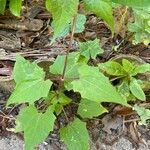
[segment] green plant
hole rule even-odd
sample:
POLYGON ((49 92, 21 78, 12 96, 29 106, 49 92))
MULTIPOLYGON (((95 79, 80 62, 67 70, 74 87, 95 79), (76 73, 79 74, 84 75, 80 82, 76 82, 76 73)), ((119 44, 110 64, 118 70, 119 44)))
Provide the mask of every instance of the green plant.
POLYGON ((128 26, 129 31, 136 33, 134 35, 134 39, 133 41, 135 44, 143 42, 146 46, 147 45, 150 43, 150 7, 148 8, 143 10, 141 9, 134 9, 134 15, 135 19, 134 23, 130 23, 128 26))
MULTIPOLYGON (((67 55, 68 59, 66 68, 64 74, 65 61, 66 55, 58 56, 54 62, 50 67, 50 79, 45 80, 45 74, 41 68, 37 64, 29 62, 22 57, 18 55, 16 61, 13 74, 16 85, 15 89, 8 100, 7 106, 14 103, 20 104, 23 103, 27 103, 28 105, 20 111, 20 114, 16 122, 17 126, 17 131, 23 131, 25 139, 25 149, 28 150, 33 149, 40 141, 44 140, 53 129, 54 122, 56 118, 55 116, 59 115, 63 109, 64 106, 73 102, 65 95, 65 91, 69 91, 72 90, 81 94, 81 99, 79 104, 78 113, 81 117, 86 118, 91 118, 99 115, 107 111, 101 104, 101 102, 111 102, 120 104, 127 105, 126 100, 121 97, 121 96, 111 84, 107 78, 100 72, 98 67, 90 66, 86 63, 91 54, 94 59, 97 56, 92 54, 94 52, 93 45, 100 50, 96 52, 101 54, 102 50, 99 48, 99 43, 95 40, 80 45, 82 51, 70 53, 67 55), (35 102, 41 98, 47 107, 41 110, 35 107, 35 102), (55 88, 53 91, 52 85, 55 80, 59 83, 55 88), (39 133, 35 138, 34 133, 39 133), (34 127, 31 122, 35 121, 34 122, 34 127)), ((61 137, 70 149, 75 149, 76 145, 82 149, 88 149, 88 144, 89 138, 85 123, 80 120, 76 118, 73 122, 66 127, 60 128, 60 133, 61 137), (82 135, 84 131, 85 133, 84 139, 82 135)))
POLYGON ((142 91, 142 87, 143 83, 142 80, 138 79, 137 75, 140 74, 150 71, 150 64, 139 64, 136 62, 131 62, 126 59, 122 59, 122 63, 114 61, 113 60, 99 65, 100 69, 107 73, 107 75, 108 75, 115 79, 119 80, 119 82, 116 87, 117 87, 119 93, 126 97, 130 100, 134 98, 134 97, 140 100, 146 100, 146 98, 143 89, 142 91))

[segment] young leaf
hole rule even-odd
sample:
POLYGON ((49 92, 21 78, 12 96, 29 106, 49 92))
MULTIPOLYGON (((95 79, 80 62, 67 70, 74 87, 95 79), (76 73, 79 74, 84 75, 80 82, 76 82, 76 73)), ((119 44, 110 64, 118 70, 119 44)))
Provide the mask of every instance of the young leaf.
POLYGON ((49 132, 53 130, 54 123, 56 118, 51 110, 51 108, 48 108, 46 112, 44 114, 42 113, 38 113, 37 109, 33 106, 29 106, 27 107, 22 109, 17 119, 17 123, 20 123, 21 125, 22 131, 24 132, 25 146, 24 150, 32 150, 41 142, 48 136, 49 132))
POLYGON ((70 102, 71 104, 71 99, 65 95, 63 94, 65 93, 59 93, 59 95, 54 94, 56 93, 51 92, 49 98, 50 96, 49 100, 50 98, 52 105, 53 103, 55 113, 58 115, 60 114, 63 109, 63 107, 69 104, 70 102))
POLYGON ((126 74, 126 73, 123 68, 118 62, 112 61, 107 61, 109 62, 99 64, 99 68, 105 71, 108 75, 119 76, 125 76, 126 74))
POLYGON ((146 63, 148 64, 138 65, 135 69, 136 73, 141 73, 150 72, 150 64, 146 63))
POLYGON ((96 117, 108 111, 101 105, 100 104, 100 103, 95 102, 85 99, 81 99, 81 101, 79 105, 77 113, 83 118, 91 118, 96 117))
POLYGON ((98 53, 99 54, 100 54, 104 52, 104 51, 105 50, 101 49, 99 40, 98 39, 94 39, 96 40, 85 42, 79 43, 80 52, 82 56, 84 56, 88 59, 92 58, 95 59, 98 53))
POLYGON ((10 0, 9 7, 9 8, 13 15, 18 16, 20 16, 21 8, 22 4, 22 0, 10 0))
MULTIPOLYGON (((78 77, 77 64, 78 66, 77 62, 79 58, 79 53, 73 52, 74 53, 70 53, 68 56, 68 58, 67 65, 65 75, 66 78, 76 78, 78 77)), ((67 56, 63 55, 59 55, 56 59, 53 65, 50 66, 50 72, 54 74, 57 74, 62 75, 64 67, 65 61, 65 57, 67 56)))
POLYGON ((84 31, 85 28, 84 24, 85 26, 86 20, 86 16, 82 14, 78 14, 77 17, 75 31, 75 33, 80 33, 84 31))
POLYGON ((133 77, 130 83, 130 89, 133 95, 140 100, 144 100, 142 101, 146 100, 145 94, 142 89, 140 85, 136 79, 134 78, 133 77))
POLYGON ((54 33, 53 40, 54 40, 59 37, 60 37, 65 28, 68 27, 70 23, 71 23, 74 16, 75 15, 77 14, 78 4, 79 4, 79 0, 62 0, 64 1, 60 0, 46 0, 46 7, 51 14, 52 14, 53 18, 53 23, 54 33))
POLYGON ((16 59, 16 61, 13 73, 14 79, 17 84, 14 91, 11 95, 8 100, 7 105, 14 103, 21 103, 28 102, 31 104, 35 103, 34 102, 42 97, 46 97, 52 84, 53 83, 49 80, 44 81, 45 75, 44 71, 36 64, 35 63, 31 63, 22 57, 18 55, 16 59))
POLYGON ((122 62, 123 69, 129 74, 132 75, 134 73, 135 65, 126 59, 123 59, 122 62))
POLYGON ((141 122, 142 125, 146 125, 146 120, 149 119, 150 119, 150 110, 143 107, 140 107, 136 105, 135 104, 134 109, 138 114, 140 116, 141 122))
POLYGON ((117 3, 124 5, 126 5, 132 7, 149 7, 150 5, 150 1, 148 0, 112 0, 112 2, 117 3))
POLYGON ((130 90, 128 81, 124 80, 123 80, 120 85, 117 86, 118 91, 122 96, 129 97, 130 93, 130 90))
POLYGON ((86 128, 86 123, 85 123, 80 120, 76 118, 73 122, 68 125, 67 126, 60 129, 60 136, 61 138, 67 146, 69 150, 75 150, 79 149, 80 150, 88 150, 89 148, 89 140, 90 140, 87 129, 86 128))
POLYGON ((0 0, 0 14, 4 14, 5 9, 6 5, 6 0, 0 0))
POLYGON ((101 0, 84 0, 85 6, 85 8, 89 11, 93 12, 94 13, 98 16, 102 18, 108 25, 112 32, 113 35, 114 33, 114 19, 112 13, 112 8, 111 1, 101 0))
POLYGON ((101 73, 100 73, 98 68, 85 65, 78 67, 79 75, 80 79, 72 82, 74 92, 75 91, 80 92, 82 98, 89 99, 89 100, 101 103, 102 102, 110 102, 117 103, 125 105, 127 105, 127 103, 125 99, 121 97, 121 95, 116 91, 115 87, 113 87, 107 78, 101 73))

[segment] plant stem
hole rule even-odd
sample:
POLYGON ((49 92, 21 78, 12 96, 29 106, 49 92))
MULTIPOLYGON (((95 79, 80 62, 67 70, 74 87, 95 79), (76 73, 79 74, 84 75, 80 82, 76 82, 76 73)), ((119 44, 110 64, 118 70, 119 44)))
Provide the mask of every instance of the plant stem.
POLYGON ((64 80, 66 70, 68 59, 69 51, 71 50, 72 44, 74 38, 74 34, 76 25, 76 20, 77 16, 74 16, 72 26, 71 32, 69 45, 67 50, 66 53, 67 51, 66 55, 64 65, 62 77, 62 80, 64 80))

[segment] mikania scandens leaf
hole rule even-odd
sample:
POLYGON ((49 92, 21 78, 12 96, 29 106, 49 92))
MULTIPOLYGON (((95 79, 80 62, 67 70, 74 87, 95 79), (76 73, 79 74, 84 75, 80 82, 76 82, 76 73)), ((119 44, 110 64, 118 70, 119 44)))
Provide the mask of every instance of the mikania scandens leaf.
POLYGON ((17 103, 18 104, 24 103, 28 102, 28 103, 32 104, 36 101, 43 97, 47 97, 48 94, 51 86, 52 84, 53 83, 49 80, 44 81, 43 79, 38 79, 40 80, 34 80, 24 81, 16 85, 15 89, 12 93, 7 102, 7 106, 11 104, 17 103))
POLYGON ((89 11, 94 13, 98 16, 102 18, 108 25, 112 32, 113 35, 114 33, 114 19, 112 13, 113 15, 112 10, 112 2, 108 0, 107 1, 105 0, 83 0, 85 5, 85 8, 89 11))
POLYGON ((96 40, 90 41, 79 43, 80 53, 81 55, 86 57, 88 59, 92 58, 95 59, 98 53, 99 54, 100 54, 104 52, 104 51, 100 46, 100 41, 98 39, 94 39, 96 40))
POLYGON ((146 99, 145 93, 144 92, 141 87, 141 85, 137 82, 139 81, 134 78, 132 78, 130 82, 130 90, 131 92, 137 99, 145 101, 146 99))
POLYGON ((44 79, 45 75, 45 74, 42 68, 41 68, 34 62, 32 63, 22 57, 23 56, 17 55, 16 60, 16 61, 13 72, 13 77, 16 83, 19 83, 23 81, 32 80, 44 79))
POLYGON ((78 67, 79 76, 79 80, 76 80, 72 82, 73 88, 73 90, 80 93, 82 98, 84 98, 93 101, 101 103, 102 102, 109 102, 118 103, 123 105, 127 105, 127 101, 117 92, 115 87, 112 86, 107 77, 106 77, 101 73, 99 72, 99 68, 97 67, 93 67, 85 65, 78 67))
POLYGON ((85 99, 81 99, 78 109, 77 113, 83 118, 91 118, 96 117, 106 112, 108 112, 106 108, 103 107, 100 103, 92 101, 85 99))
MULTIPOLYGON (((67 66, 66 67, 65 78, 77 78, 78 76, 78 70, 77 72, 78 64, 77 62, 79 58, 79 53, 75 52, 71 53, 68 56, 67 66)), ((63 74, 63 71, 65 63, 65 59, 66 55, 59 55, 56 59, 53 65, 50 66, 50 72, 54 74, 61 75, 63 74)))
POLYGON ((60 129, 60 136, 61 138, 67 146, 68 150, 86 150, 90 149, 89 144, 90 140, 88 132, 86 128, 86 123, 83 122, 77 118, 72 122, 67 125, 67 126, 60 129))
POLYGON ((22 3, 22 0, 10 0, 9 4, 9 8, 13 15, 18 16, 20 16, 22 3))
POLYGON ((24 133, 24 137, 25 143, 24 150, 33 150, 39 144, 43 141, 44 141, 47 136, 49 135, 50 131, 53 131, 54 123, 56 118, 51 109, 52 108, 48 108, 45 113, 39 113, 35 107, 32 105, 22 109, 20 112, 19 116, 17 118, 17 124, 19 123, 21 127, 21 129, 24 133))
POLYGON ((78 8, 79 0, 62 0, 64 1, 60 0, 46 0, 46 7, 48 11, 52 14, 53 18, 53 24, 52 22, 54 31, 53 42, 56 38, 60 37, 66 28, 67 27, 68 27, 71 22, 72 22, 73 18, 77 13, 78 8))
POLYGON ((16 86, 14 90, 8 100, 7 105, 14 103, 16 103, 18 104, 27 102, 31 104, 43 97, 47 97, 48 94, 52 83, 50 80, 46 80, 45 82, 45 74, 42 68, 40 68, 37 64, 33 63, 31 63, 22 57, 18 55, 16 59, 15 68, 14 66, 13 76, 16 83, 16 86))

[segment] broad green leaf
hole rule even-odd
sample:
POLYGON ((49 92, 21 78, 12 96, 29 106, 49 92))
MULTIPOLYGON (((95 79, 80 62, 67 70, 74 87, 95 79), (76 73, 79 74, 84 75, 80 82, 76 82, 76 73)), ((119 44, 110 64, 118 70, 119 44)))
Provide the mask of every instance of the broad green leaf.
POLYGON ((139 122, 143 125, 146 125, 146 120, 150 119, 150 110, 143 107, 141 107, 136 105, 135 104, 134 109, 138 114, 140 116, 141 122, 139 122))
POLYGON ((78 6, 79 2, 79 0, 62 0, 64 1, 60 0, 46 0, 46 7, 51 14, 52 14, 53 18, 53 25, 54 33, 53 40, 54 40, 62 35, 62 34, 66 28, 67 27, 68 27, 71 22, 72 22, 73 18, 77 13, 78 6))
POLYGON ((150 5, 150 1, 148 0, 112 0, 112 2, 117 3, 124 5, 126 5, 132 7, 149 7, 150 5))
POLYGON ((100 103, 95 102, 85 99, 81 99, 78 109, 77 113, 83 118, 91 118, 96 117, 106 112, 107 112, 107 108, 106 110, 101 104, 100 106, 100 103))
POLYGON ((16 85, 15 89, 9 98, 7 104, 8 105, 15 103, 19 104, 22 103, 28 102, 28 103, 32 104, 36 101, 43 97, 47 97, 48 94, 51 86, 52 84, 53 83, 49 80, 44 81, 43 79, 40 79, 36 80, 30 80, 22 82, 16 85))
POLYGON ((113 61, 107 61, 109 62, 99 64, 99 68, 106 72, 107 74, 115 76, 125 76, 126 74, 126 73, 120 63, 113 61))
POLYGON ((93 67, 85 65, 81 66, 80 66, 78 70, 79 71, 79 75, 80 79, 72 82, 74 92, 75 91, 80 92, 82 98, 84 98, 92 101, 99 102, 110 102, 117 103, 125 105, 127 105, 127 103, 125 99, 121 97, 121 95, 116 91, 115 87, 113 87, 107 78, 101 73, 100 73, 98 68, 97 67, 93 67))
POLYGON ((98 53, 99 54, 100 54, 104 52, 104 50, 100 47, 100 43, 98 39, 94 39, 96 40, 85 42, 79 43, 80 52, 82 56, 84 56, 88 59, 92 58, 95 59, 98 53))
POLYGON ((122 62, 123 69, 129 74, 132 75, 134 73, 135 65, 126 59, 123 59, 122 62))
POLYGON ((112 5, 111 1, 107 0, 84 0, 85 6, 85 8, 89 11, 93 12, 94 13, 98 16, 102 18, 108 25, 112 32, 113 35, 114 33, 114 19, 112 13, 112 5))
POLYGON ((13 15, 18 16, 20 16, 21 8, 22 4, 22 0, 10 0, 9 7, 9 8, 13 15))
POLYGON ((4 14, 5 9, 6 5, 6 0, 0 0, 0 14, 4 14))
MULTIPOLYGON (((78 65, 77 62, 79 58, 79 53, 73 52, 74 53, 70 53, 68 56, 68 58, 67 65, 65 75, 66 78, 74 78, 78 77, 78 73, 77 68, 78 65)), ((54 74, 57 74, 62 75, 63 73, 64 66, 65 62, 65 57, 67 56, 63 55, 59 55, 56 59, 53 65, 50 66, 50 72, 54 74)))
POLYGON ((34 63, 30 63, 30 62, 26 60, 22 57, 18 55, 16 59, 16 61, 13 73, 14 79, 17 84, 16 85, 15 89, 11 95, 8 100, 7 105, 14 103, 21 103, 28 102, 32 104, 37 100, 38 100, 42 97, 47 97, 49 91, 52 84, 53 83, 49 80, 44 81, 45 75, 43 69, 42 69, 34 63))
POLYGON ((45 74, 42 68, 40 68, 37 64, 33 62, 34 63, 30 63, 27 59, 26 61, 22 56, 18 55, 17 54, 16 61, 13 72, 13 77, 16 83, 19 83, 23 81, 32 80, 44 79, 45 75, 45 74))
POLYGON ((130 88, 131 92, 134 96, 140 100, 146 100, 145 94, 142 89, 141 86, 135 78, 132 78, 131 82, 130 83, 130 88))
POLYGON ((75 33, 80 33, 84 31, 85 28, 84 24, 85 26, 86 20, 86 16, 82 14, 78 14, 77 17, 75 31, 75 33))
POLYGON ((150 64, 146 63, 148 64, 138 65, 135 70, 137 73, 141 73, 150 72, 150 64))
POLYGON ((61 128, 60 131, 60 136, 61 138, 67 146, 69 150, 88 150, 89 148, 89 142, 90 140, 87 129, 86 128, 86 123, 85 123, 80 120, 76 118, 75 120, 65 127, 61 128))
POLYGON ((51 109, 49 107, 45 113, 38 113, 37 109, 33 106, 29 106, 27 107, 22 109, 17 119, 17 124, 18 122, 21 126, 24 133, 25 145, 24 150, 32 150, 39 144, 43 141, 44 141, 47 136, 48 136, 50 131, 53 131, 54 123, 56 118, 53 113, 51 109))

